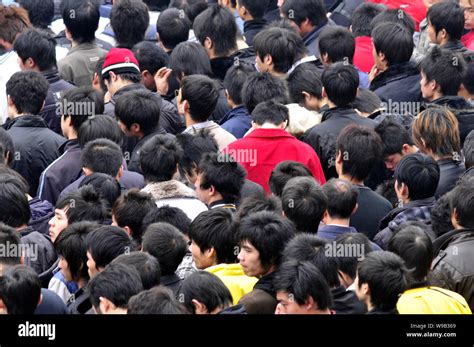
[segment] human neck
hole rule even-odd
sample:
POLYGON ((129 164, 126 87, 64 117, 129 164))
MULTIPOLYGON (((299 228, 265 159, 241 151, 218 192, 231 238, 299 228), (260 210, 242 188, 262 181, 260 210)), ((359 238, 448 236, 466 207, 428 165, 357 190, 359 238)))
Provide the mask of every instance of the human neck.
POLYGON ((199 122, 192 119, 189 113, 188 112, 185 116, 186 127, 189 127, 194 125, 199 124, 206 122, 207 121, 202 122, 199 122))
POLYGON ((209 198, 207 205, 210 205, 214 203, 219 201, 223 201, 224 200, 223 196, 219 193, 215 192, 217 193, 213 196, 209 198))
POLYGON ((333 225, 344 226, 349 227, 350 223, 350 219, 347 219, 333 218, 327 215, 325 223, 327 225, 333 225))
POLYGON ((338 178, 343 179, 350 182, 355 185, 364 186, 364 181, 358 180, 352 177, 347 175, 348 174, 342 174, 338 176, 340 177, 338 178))

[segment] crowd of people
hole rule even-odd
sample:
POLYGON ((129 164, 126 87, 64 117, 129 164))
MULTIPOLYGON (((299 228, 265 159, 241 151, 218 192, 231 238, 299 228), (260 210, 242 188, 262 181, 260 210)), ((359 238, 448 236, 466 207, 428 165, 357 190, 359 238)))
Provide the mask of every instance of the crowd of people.
POLYGON ((13 314, 470 314, 474 307, 474 0, 331 0, 17 0, 0 3, 0 249, 0 313, 13 314))

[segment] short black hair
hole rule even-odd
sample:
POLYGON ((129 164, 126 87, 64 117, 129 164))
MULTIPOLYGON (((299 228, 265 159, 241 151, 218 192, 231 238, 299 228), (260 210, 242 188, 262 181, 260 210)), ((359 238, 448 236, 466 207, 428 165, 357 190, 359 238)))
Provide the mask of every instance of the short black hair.
POLYGON ((135 251, 130 253, 121 255, 114 259, 111 264, 119 263, 133 267, 137 270, 140 276, 143 287, 146 290, 156 286, 160 285, 161 274, 160 265, 157 259, 153 256, 146 252, 135 251))
POLYGON ((0 163, 9 166, 13 163, 14 156, 15 151, 13 141, 11 135, 4 129, 0 127, 0 163))
POLYGON ((159 286, 143 291, 129 299, 127 314, 138 315, 146 314, 147 315, 164 315, 185 314, 189 313, 179 301, 175 297, 173 292, 169 289, 163 286, 159 286))
POLYGON ((356 99, 352 102, 351 107, 361 113, 365 113, 370 115, 378 111, 383 106, 381 98, 374 92, 367 89, 359 89, 357 93, 356 99))
MULTIPOLYGON (((465 163, 466 169, 468 169, 474 166, 474 130, 471 130, 471 131, 465 139, 464 141, 463 150, 463 154, 465 159, 465 163)), ((1 139, 0 142, 1 144, 1 139)))
POLYGON ((394 177, 399 187, 403 183, 408 187, 410 201, 428 198, 434 196, 437 189, 440 177, 440 169, 436 161, 430 157, 420 153, 405 155, 400 161, 395 170, 394 177))
POLYGON ((133 124, 138 124, 140 127, 140 132, 146 135, 156 130, 159 125, 160 115, 160 110, 162 101, 160 96, 146 89, 131 91, 121 95, 116 99, 115 110, 115 114, 118 120, 123 123, 129 131, 133 124))
POLYGON ((474 215, 472 212, 474 209, 474 176, 466 176, 453 190, 451 195, 450 204, 451 210, 451 214, 455 211, 457 215, 457 223, 461 226, 465 228, 474 228, 474 215))
POLYGON ((28 224, 31 217, 31 213, 27 197, 26 192, 19 188, 19 183, 5 181, 0 183, 0 212, 0 222, 4 223, 11 227, 16 228, 22 227, 28 224))
POLYGON ((411 36, 413 36, 416 28, 416 24, 414 20, 408 13, 401 9, 392 9, 386 8, 373 19, 370 24, 374 28, 383 23, 392 24, 399 24, 408 30, 411 36))
POLYGON ((194 135, 183 133, 177 135, 176 137, 183 150, 183 155, 179 163, 179 167, 182 174, 192 175, 193 168, 195 170, 205 153, 217 153, 219 149, 216 141, 207 129, 194 135))
POLYGON ((120 146, 124 143, 124 137, 123 133, 118 124, 115 118, 105 115, 100 114, 96 115, 90 116, 83 122, 79 128, 78 133, 78 140, 81 148, 84 148, 87 143, 93 140, 100 139, 107 139, 111 141, 120 146))
POLYGON ((270 3, 270 1, 268 0, 261 0, 257 1, 251 0, 239 0, 239 4, 241 7, 245 7, 248 12, 249 12, 253 19, 261 19, 263 18, 270 3))
POLYGON ((268 270, 273 266, 279 266, 281 259, 283 250, 287 242, 295 235, 296 229, 292 222, 273 212, 261 211, 249 215, 245 218, 241 220, 238 231, 237 240, 241 247, 244 242, 250 243, 259 253, 259 258, 263 268, 268 270))
POLYGON ((88 234, 86 241, 87 245, 87 249, 95 262, 97 268, 101 267, 104 268, 120 255, 131 252, 132 248, 132 244, 130 239, 123 229, 113 226, 102 226, 88 234))
POLYGON ((258 125, 262 125, 266 123, 270 123, 274 125, 279 125, 286 121, 288 125, 289 121, 289 111, 287 107, 283 104, 277 102, 273 100, 272 100, 259 103, 252 112, 252 121, 258 125))
POLYGON ((431 228, 436 237, 439 237, 445 234, 454 229, 451 219, 451 192, 447 192, 442 196, 437 199, 433 206, 431 210, 431 228))
POLYGON ((181 80, 183 76, 199 75, 212 76, 212 71, 210 61, 205 48, 197 42, 183 42, 176 46, 170 57, 169 66, 178 80, 181 80))
POLYGON ((155 135, 155 136, 146 141, 140 151, 140 166, 146 182, 161 182, 171 180, 177 169, 177 166, 183 154, 183 150, 175 138, 168 135, 155 135))
POLYGON ((219 91, 216 82, 210 78, 204 75, 192 75, 184 78, 181 84, 181 89, 182 101, 186 100, 189 104, 189 113, 192 119, 196 122, 203 122, 207 120, 214 111, 217 105, 219 97, 219 91))
POLYGON ((100 197, 93 187, 87 185, 75 191, 68 193, 58 200, 55 207, 57 209, 64 209, 67 217, 69 224, 82 221, 88 221, 102 223, 107 216, 107 213, 105 203, 100 197))
POLYGON ((107 139, 101 138, 96 140, 91 141, 86 144, 81 154, 82 167, 88 168, 93 172, 104 173, 114 177, 116 176, 123 163, 123 156, 121 148, 115 143, 107 139))
POLYGON ((191 221, 183 210, 179 208, 166 205, 155 209, 150 210, 144 218, 142 224, 142 234, 146 229, 149 225, 160 222, 166 223, 170 224, 175 227, 186 236, 189 232, 191 221))
POLYGON ((132 49, 131 48, 136 44, 144 40, 146 31, 147 31, 149 25, 150 19, 148 8, 142 1, 128 0, 117 0, 112 7, 112 10, 110 14, 110 23, 113 30, 115 39, 117 43, 117 47, 132 49))
POLYGON ((242 89, 242 99, 245 106, 250 113, 252 113, 256 106, 260 103, 267 101, 273 100, 282 104, 286 104, 288 100, 288 91, 284 82, 280 79, 268 73, 255 72, 248 77, 242 89))
POLYGON ((373 28, 371 22, 374 18, 384 10, 384 7, 378 4, 370 3, 363 3, 357 7, 352 14, 351 19, 351 29, 353 33, 356 37, 363 36, 371 36, 371 32, 373 28))
POLYGON ((296 177, 313 177, 313 175, 309 169, 303 164, 298 162, 288 160, 280 162, 273 170, 270 176, 269 181, 269 187, 271 192, 277 197, 281 197, 284 188, 286 184, 291 178, 296 177))
POLYGON ((337 257, 338 266, 338 270, 349 276, 353 280, 355 280, 357 273, 357 266, 363 255, 364 258, 368 253, 373 251, 370 241, 366 235, 362 233, 345 233, 336 237, 335 241, 337 245, 342 245, 345 247, 353 247, 353 249, 361 249, 363 253, 358 256, 353 253, 353 257, 337 257))
POLYGON ((162 12, 161 12, 156 24, 157 32, 159 35, 159 39, 165 48, 173 50, 179 43, 188 41, 190 28, 192 28, 192 24, 186 14, 175 8, 169 8, 162 12))
POLYGON ((358 188, 347 181, 340 179, 331 179, 323 186, 323 190, 327 198, 327 211, 329 215, 334 218, 349 219, 356 208, 359 192, 358 188))
POLYGON ((474 63, 469 63, 466 68, 463 75, 463 79, 462 83, 465 88, 470 94, 474 94, 474 63))
POLYGON ((394 154, 402 154, 403 146, 405 144, 412 146, 414 145, 413 141, 410 135, 404 126, 388 118, 386 118, 374 128, 375 130, 380 137, 384 145, 383 159, 387 157, 394 154))
POLYGON ((309 19, 313 26, 318 27, 328 22, 328 20, 323 0, 286 0, 280 8, 281 13, 284 14, 285 18, 288 18, 293 21, 300 27, 301 23, 307 19, 309 19))
POLYGON ((102 297, 109 300, 118 308, 127 308, 128 301, 133 296, 143 291, 143 288, 139 273, 134 267, 119 263, 115 263, 108 266, 89 282, 88 289, 92 306, 98 309, 100 305, 100 298, 102 297))
POLYGON ((323 99, 322 94, 322 70, 312 64, 299 64, 295 69, 288 77, 288 84, 289 94, 292 102, 302 105, 304 104, 305 97, 302 92, 308 93, 318 99, 323 99))
POLYGON ((273 212, 279 215, 283 213, 281 201, 279 198, 272 196, 267 196, 264 194, 257 194, 248 197, 242 200, 238 208, 236 215, 236 220, 240 221, 254 213, 264 211, 273 212))
POLYGON ((121 194, 122 189, 120 184, 115 177, 103 173, 95 172, 85 177, 80 183, 79 188, 89 185, 88 186, 93 187, 96 192, 105 205, 107 212, 107 216, 110 217, 109 214, 115 202, 121 194))
POLYGON ((203 46, 205 41, 208 38, 212 40, 214 50, 217 56, 227 56, 237 49, 237 38, 238 28, 233 14, 225 7, 218 5, 213 5, 196 17, 193 24, 193 29, 196 37, 203 46))
POLYGON ((21 315, 29 314, 30 315, 34 313, 39 303, 41 296, 41 282, 37 274, 32 268, 22 265, 15 265, 4 270, 2 275, 0 278, 0 298, 5 306, 8 314, 21 315))
POLYGON ((6 94, 11 97, 13 103, 19 115, 20 114, 30 114, 37 115, 42 110, 49 88, 49 84, 45 78, 39 72, 29 70, 31 71, 20 71, 13 74, 6 84, 6 94))
POLYGON ((28 16, 30 21, 33 26, 38 28, 47 29, 52 22, 54 17, 55 7, 54 0, 40 0, 42 1, 34 0, 17 0, 20 6, 28 11, 28 16))
POLYGON ((164 50, 154 43, 149 41, 143 41, 133 46, 132 51, 139 64, 140 70, 142 72, 146 70, 152 75, 154 76, 158 70, 168 65, 169 61, 169 56, 164 50))
POLYGON ((354 178, 363 181, 368 177, 372 170, 382 159, 383 147, 383 143, 378 134, 372 128, 354 125, 348 125, 342 130, 337 139, 336 150, 336 155, 341 155, 343 160, 342 167, 342 172, 349 175, 354 178))
POLYGON ((28 29, 16 38, 13 48, 24 64, 27 59, 31 58, 37 66, 40 71, 46 71, 56 67, 56 40, 44 31, 36 29, 28 29))
POLYGON ((356 98, 359 85, 359 76, 354 66, 339 62, 338 62, 325 69, 322 75, 322 83, 329 100, 339 107, 346 106, 352 103, 356 98))
POLYGON ((201 212, 192 222, 189 229, 189 238, 200 248, 201 252, 214 248, 216 255, 216 259, 218 264, 226 263, 229 264, 237 263, 237 243, 233 227, 233 217, 231 212, 221 208, 201 212))
POLYGON ((364 260, 359 263, 357 272, 358 274, 358 283, 359 289, 364 283, 368 284, 370 291, 370 298, 372 305, 376 308, 386 311, 395 310, 399 296, 408 288, 407 275, 407 270, 403 260, 397 255, 391 252, 384 251, 370 252, 364 260))
POLYGON ((455 41, 460 40, 463 35, 464 31, 465 18, 464 15, 464 9, 460 7, 459 3, 452 1, 443 1, 434 4, 429 8, 426 17, 435 30, 436 37, 441 30, 445 30, 449 37, 449 41, 455 41))
POLYGON ((312 298, 316 304, 318 310, 326 310, 332 307, 333 303, 330 288, 326 280, 321 272, 315 265, 308 261, 289 260, 282 263, 275 276, 274 283, 275 290, 278 292, 285 292, 291 294, 292 298, 300 305, 304 305, 307 301, 308 297, 312 298))
MULTIPOLYGON (((13 228, 7 225, 2 222, 0 225, 0 247, 4 247, 5 250, 8 247, 15 247, 20 245, 20 236, 18 232, 13 228)), ((22 254, 18 253, 10 252, 6 252, 0 255, 0 265, 16 265, 20 264, 22 254)))
POLYGON ((95 39, 95 33, 98 28, 100 17, 100 6, 98 1, 92 0, 63 0, 61 5, 62 11, 62 17, 65 25, 74 40, 80 44, 83 43, 93 42, 95 39))
POLYGON ((208 8, 208 4, 207 0, 171 0, 168 8, 176 8, 183 11, 187 15, 189 19, 193 22, 197 16, 208 8))
POLYGON ((254 49, 257 56, 263 61, 266 56, 271 56, 274 70, 280 73, 287 73, 294 64, 299 58, 298 54, 304 46, 302 39, 299 35, 292 31, 286 29, 275 27, 270 27, 259 32, 254 39, 254 49))
POLYGON ((237 105, 243 105, 242 94, 242 90, 246 80, 256 70, 250 65, 242 62, 237 65, 233 65, 226 73, 223 83, 224 87, 227 91, 231 100, 237 105))
POLYGON ((197 271, 184 280, 178 292, 178 299, 187 309, 190 313, 195 314, 195 308, 192 301, 196 300, 204 305, 209 313, 221 308, 223 309, 231 306, 233 301, 232 296, 229 290, 225 285, 220 278, 213 274, 206 271, 197 271))
POLYGON ((86 239, 88 234, 94 230, 100 227, 97 223, 87 222, 78 222, 70 224, 66 229, 59 234, 54 243, 55 248, 58 255, 66 260, 70 272, 72 277, 73 281, 85 280, 88 281, 89 277, 87 263, 87 252, 86 239))
POLYGON ((343 62, 352 64, 356 45, 354 35, 346 28, 335 26, 328 26, 319 34, 319 48, 321 56, 327 54, 331 63, 339 62, 343 61, 343 62))
POLYGON ((391 66, 402 63, 408 62, 411 58, 414 48, 413 35, 404 25, 397 23, 384 22, 374 27, 371 34, 373 43, 377 54, 382 52, 384 55, 388 65, 391 66))
POLYGON ((325 211, 327 207, 327 198, 321 187, 313 177, 294 177, 289 180, 283 189, 281 198, 283 209, 285 216, 294 222, 298 232, 312 233, 316 233, 325 211))
POLYGON ((150 11, 163 11, 169 6, 170 0, 144 0, 142 1, 146 4, 150 11))
POLYGON ((425 75, 428 82, 435 81, 440 86, 440 90, 443 95, 456 96, 462 83, 466 65, 463 57, 451 51, 442 49, 438 47, 434 47, 422 61, 420 65, 421 71, 425 75))
POLYGON ((166 223, 156 223, 149 225, 143 236, 142 250, 149 253, 159 260, 162 276, 174 274, 183 259, 188 249, 186 240, 183 235, 178 229, 171 225, 166 223))
POLYGON ((301 262, 307 261, 315 265, 325 278, 330 288, 336 287, 340 285, 338 274, 338 267, 337 258, 332 256, 327 256, 327 247, 332 245, 327 240, 320 238, 315 235, 307 234, 301 234, 296 236, 288 242, 283 252, 283 261, 294 260, 301 262))
POLYGON ((156 210, 156 204, 151 195, 140 191, 137 189, 132 189, 122 194, 115 202, 112 209, 112 214, 119 227, 123 227, 128 226, 132 232, 132 238, 141 244, 142 230, 142 224, 145 217, 150 211, 156 210))
POLYGON ((21 190, 24 194, 28 194, 29 190, 29 186, 26 180, 16 171, 7 166, 3 165, 0 165, 0 183, 5 184, 10 184, 10 183, 14 185, 21 190))
POLYGON ((65 119, 70 117, 72 126, 77 133, 82 124, 91 116, 104 113, 104 101, 102 95, 93 88, 92 87, 84 86, 85 87, 74 88, 64 92, 61 99, 62 111, 62 115, 65 119), (66 107, 69 105, 73 105, 73 107, 66 107))

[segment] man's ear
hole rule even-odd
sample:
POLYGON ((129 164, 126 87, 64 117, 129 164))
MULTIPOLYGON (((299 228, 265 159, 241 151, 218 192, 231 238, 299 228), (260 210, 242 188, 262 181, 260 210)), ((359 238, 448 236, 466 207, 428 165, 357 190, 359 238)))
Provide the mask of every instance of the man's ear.
POLYGON ((120 180, 123 174, 123 165, 121 165, 118 172, 116 177, 118 181, 119 180, 120 180))
POLYGON ((264 58, 263 62, 265 65, 269 65, 269 66, 273 65, 273 59, 271 55, 267 54, 264 58))
POLYGON ((370 289, 368 285, 368 283, 363 283, 360 285, 360 289, 365 296, 369 296, 370 294, 370 289))
POLYGON ((343 161, 343 156, 341 151, 339 150, 337 153, 336 157, 336 161, 338 164, 342 164, 344 160, 343 161))
POLYGON ((124 226, 123 228, 130 238, 131 237, 133 236, 133 232, 130 228, 129 226, 124 226))
POLYGON ((308 296, 306 300, 305 301, 304 305, 305 309, 309 311, 309 310, 316 309, 316 310, 318 309, 318 305, 317 304, 311 296, 308 296))
POLYGON ((39 299, 38 302, 38 307, 43 301, 43 295, 41 294, 39 299))
POLYGON ((327 98, 327 94, 325 89, 323 86, 322 91, 322 96, 323 98, 327 98))
POLYGON ((7 95, 7 101, 8 107, 14 107, 14 103, 13 100, 10 95, 7 95))
POLYGON ((326 52, 327 53, 323 53, 320 55, 322 63, 328 65, 330 64, 329 54, 326 52))
POLYGON ((196 314, 207 314, 208 312, 207 308, 206 306, 195 299, 192 299, 192 303, 195 309, 196 314))
POLYGON ((99 300, 99 308, 101 313, 104 314, 105 314, 115 309, 115 305, 108 299, 104 297, 100 297, 99 300))
POLYGON ((133 133, 137 133, 141 132, 141 129, 140 124, 136 123, 133 123, 130 128, 130 131, 133 133))
POLYGON ((206 257, 207 258, 211 259, 215 257, 216 256, 216 252, 214 247, 211 247, 205 251, 204 250, 204 254, 206 257))
POLYGON ((209 50, 213 49, 213 42, 211 38, 207 37, 206 37, 204 41, 204 47, 209 50))
POLYGON ((82 170, 84 172, 85 176, 88 176, 92 174, 93 173, 92 170, 88 169, 90 168, 83 167, 82 170))
POLYGON ((216 195, 217 193, 217 191, 214 186, 211 185, 209 189, 209 195, 212 196, 216 195))
POLYGON ((354 215, 358 209, 358 207, 359 207, 357 203, 356 204, 352 212, 352 215, 354 215))

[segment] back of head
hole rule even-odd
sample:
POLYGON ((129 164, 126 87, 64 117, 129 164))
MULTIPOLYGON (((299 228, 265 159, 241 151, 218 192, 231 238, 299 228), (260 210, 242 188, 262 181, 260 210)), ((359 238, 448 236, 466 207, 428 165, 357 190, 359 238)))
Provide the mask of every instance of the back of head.
POLYGON ((322 92, 322 83, 321 79, 323 71, 312 64, 300 64, 295 69, 288 77, 288 88, 291 101, 300 105, 304 105, 305 99, 305 93, 309 94, 319 99, 323 99, 322 92))
POLYGON ((31 23, 34 27, 45 29, 52 23, 54 15, 54 0, 44 0, 40 1, 36 0, 18 0, 17 2, 20 6, 28 11, 28 16, 31 23))
POLYGON ((124 140, 123 133, 120 128, 115 118, 105 115, 100 114, 96 115, 90 116, 83 122, 78 131, 78 140, 82 149, 89 142, 93 140, 100 139, 107 139, 121 146, 124 140))
POLYGON ((129 0, 115 0, 110 16, 110 23, 114 32, 116 43, 117 41, 117 47, 122 47, 131 49, 134 45, 144 40, 146 32, 149 26, 150 18, 146 4, 141 1, 129 0))
POLYGON ((8 81, 6 84, 6 93, 11 99, 16 109, 18 114, 30 114, 37 115, 42 109, 48 92, 49 84, 45 78, 39 73, 35 71, 21 71, 15 73, 8 81))
POLYGON ((240 7, 244 7, 254 20, 255 19, 262 19, 264 16, 268 6, 269 6, 270 0, 262 0, 258 1, 248 0, 239 0, 239 3, 240 7))
MULTIPOLYGON (((19 247, 20 243, 20 236, 15 229, 7 225, 2 222, 0 225, 0 247, 7 249, 7 247, 19 247)), ((0 259, 0 275, 4 268, 9 266, 21 264, 21 254, 19 253, 8 252, 4 254, 1 254, 0 259)))
POLYGON ((230 98, 235 105, 243 105, 242 96, 242 89, 247 79, 255 70, 251 65, 242 62, 237 65, 233 65, 227 72, 223 82, 224 87, 227 91, 230 98))
POLYGON ((129 299, 127 314, 131 314, 162 315, 188 314, 188 312, 181 303, 177 301, 172 291, 166 287, 160 286, 142 292, 129 299))
POLYGON ((281 13, 287 18, 295 22, 299 27, 307 18, 312 25, 316 27, 319 27, 328 22, 323 0, 286 0, 280 8, 281 13))
POLYGON ((238 208, 236 215, 236 220, 239 221, 254 213, 264 211, 273 212, 276 214, 281 215, 283 210, 282 209, 281 201, 279 198, 272 196, 267 196, 263 194, 259 195, 250 196, 242 200, 238 208))
POLYGON ((1 147, 0 156, 0 163, 4 164, 4 165, 8 166, 12 165, 13 160, 15 151, 13 141, 11 136, 5 129, 1 128, 0 129, 0 149, 1 147))
POLYGON ((100 194, 96 192, 95 188, 89 185, 86 185, 75 191, 65 195, 56 202, 56 209, 62 209, 66 211, 69 224, 82 221, 88 221, 102 223, 107 216, 106 202, 102 200, 100 194))
POLYGON ((263 102, 272 100, 286 105, 288 98, 288 92, 285 83, 280 79, 268 73, 262 73, 256 72, 247 78, 242 90, 242 99, 245 106, 250 113, 252 114, 257 105, 263 102))
POLYGON ((324 58, 327 54, 327 58, 332 63, 338 62, 352 63, 355 51, 355 39, 352 33, 345 28, 336 26, 328 26, 323 30, 319 36, 319 45, 320 55, 324 58))
POLYGON ((112 226, 101 226, 101 227, 91 232, 87 237, 87 247, 88 251, 95 262, 97 269, 104 268, 120 255, 131 252, 132 246, 131 242, 128 236, 121 228, 112 226))
POLYGON ((78 188, 89 186, 93 187, 96 192, 99 196, 108 212, 108 216, 115 202, 121 194, 121 186, 119 182, 113 176, 103 173, 95 172, 85 177, 80 183, 78 188))
POLYGON ((277 197, 281 197, 284 188, 286 184, 291 178, 296 177, 313 177, 311 171, 303 164, 298 162, 292 161, 283 161, 278 164, 272 172, 269 181, 269 185, 271 193, 277 197))
POLYGON ((176 8, 184 12, 189 19, 193 23, 196 17, 203 12, 208 9, 208 2, 205 0, 171 0, 168 8, 176 8))
POLYGON ((179 168, 182 174, 189 177, 193 176, 196 169, 204 154, 209 153, 216 153, 219 151, 217 143, 209 131, 205 130, 194 135, 182 133, 177 135, 176 137, 183 150, 183 155, 180 161, 179 168))
POLYGON ((123 254, 114 259, 111 264, 115 264, 118 263, 122 264, 127 265, 136 269, 140 276, 143 287, 146 290, 150 289, 156 286, 160 285, 161 272, 159 263, 157 259, 148 253, 146 252, 135 251, 127 254, 123 254))
POLYGON ((354 281, 356 277, 357 273, 357 268, 359 261, 363 260, 368 253, 372 252, 372 246, 369 239, 365 234, 361 233, 346 233, 338 236, 335 240, 337 245, 342 245, 342 247, 357 251, 351 253, 346 255, 352 255, 345 257, 337 257, 338 266, 338 270, 349 276, 352 281, 354 281), (362 251, 358 254, 357 250, 362 251))
POLYGON ((450 198, 451 206, 451 212, 452 220, 455 220, 458 225, 458 228, 474 228, 474 215, 472 212, 474 209, 474 177, 470 176, 467 176, 455 187, 451 194, 451 200, 450 198))
POLYGON ((56 68, 56 50, 55 52, 56 44, 55 39, 49 34, 47 32, 36 29, 28 29, 17 37, 14 44, 14 48, 22 62, 24 66, 29 58, 32 60, 37 68, 41 71, 47 71, 56 68))
POLYGON ((110 140, 103 138, 99 138, 99 139, 87 142, 81 154, 82 167, 87 169, 94 173, 103 173, 111 176, 116 177, 123 163, 123 157, 121 148, 115 143, 110 140))
POLYGON ((192 27, 192 23, 184 12, 175 8, 169 8, 162 12, 158 18, 156 25, 160 43, 167 49, 173 50, 180 43, 188 41, 189 36, 189 32, 192 27))
POLYGON ((469 133, 464 142, 463 149, 463 154, 465 159, 465 163, 466 169, 468 169, 474 166, 474 130, 469 133))
MULTIPOLYGON (((169 61, 169 57, 167 53, 159 46, 152 42, 148 41, 143 41, 133 46, 132 51, 138 62, 139 66, 141 72, 148 71, 153 77, 158 70, 168 65, 169 61)), ((164 14, 161 14, 160 16, 160 17, 164 14)))
POLYGON ((69 118, 72 126, 77 133, 82 124, 91 116, 102 114, 104 111, 104 101, 102 95, 91 87, 80 87, 78 88, 70 89, 63 94, 60 104, 61 110, 61 114, 65 119, 69 118))
POLYGON ((252 122, 258 126, 262 126, 268 123, 277 126, 284 124, 287 126, 289 122, 289 112, 287 107, 283 104, 277 102, 277 101, 272 100, 262 102, 257 105, 252 112, 252 122))
POLYGON ((142 226, 142 235, 146 229, 149 225, 160 222, 166 223, 170 224, 178 229, 182 233, 187 236, 191 222, 191 220, 187 216, 184 211, 176 207, 166 205, 155 209, 150 210, 143 219, 142 226))
POLYGON ((170 0, 143 0, 143 1, 147 6, 149 10, 149 11, 158 12, 164 11, 169 6, 170 0))
POLYGON ((392 24, 392 25, 397 24, 401 25, 408 30, 411 36, 413 36, 416 28, 414 19, 402 9, 390 9, 386 8, 371 21, 371 27, 374 28, 383 23, 392 24))
POLYGON ((375 93, 369 90, 365 89, 359 89, 356 98, 352 104, 352 108, 358 111, 363 116, 370 115, 378 111, 383 106, 382 101, 379 96, 375 93))
POLYGON ((436 238, 441 236, 453 230, 454 228, 451 219, 451 198, 452 192, 448 192, 442 196, 437 199, 431 210, 431 228, 436 238))
POLYGON ((61 5, 64 24, 71 35, 74 41, 80 44, 83 43, 93 42, 95 39, 95 32, 98 27, 100 16, 99 3, 94 0, 64 0, 61 5))
POLYGON ((466 70, 464 71, 462 84, 469 94, 474 94, 474 63, 470 63, 469 65, 468 63, 466 70))
POLYGON ((355 37, 364 36, 371 36, 371 32, 373 28, 371 22, 376 16, 382 12, 384 8, 381 5, 372 3, 363 3, 357 7, 352 14, 351 19, 351 29, 355 37))
POLYGON ((342 219, 349 219, 354 212, 357 205, 357 201, 359 193, 359 189, 347 181, 339 179, 332 179, 323 186, 323 190, 327 198, 327 212, 331 218, 342 219))
MULTIPOLYGON (((4 223, 13 228, 19 228, 27 225, 31 217, 31 213, 26 194, 27 193, 20 188, 21 182, 16 183, 11 181, 0 182, 0 222, 4 223)), ((13 181, 17 179, 12 177, 13 181)))
POLYGON ((173 73, 180 81, 184 76, 199 75, 211 76, 212 73, 210 61, 205 49, 199 43, 193 42, 182 42, 175 47, 170 57, 169 66, 173 71, 173 73))
POLYGON ((325 70, 322 75, 322 84, 329 100, 337 106, 341 107, 346 106, 353 102, 356 97, 359 84, 359 76, 356 69, 352 65, 348 65, 340 62, 332 65, 325 70))
POLYGON ((374 27, 371 34, 373 43, 377 54, 383 53, 384 55, 385 62, 390 66, 408 62, 411 58, 414 48, 414 44, 412 34, 406 27, 401 24, 386 22, 382 22, 382 23, 374 27))
POLYGON ((6 269, 0 278, 0 298, 4 305, 8 314, 20 315, 33 314, 40 302, 41 296, 41 282, 38 276, 32 268, 22 265, 17 265, 6 269))
POLYGON ((388 157, 395 154, 402 154, 403 148, 405 144, 412 146, 414 145, 413 141, 411 137, 406 128, 397 122, 393 121, 387 118, 380 123, 375 127, 375 130, 380 137, 384 145, 384 151, 383 155, 384 161, 388 157))
POLYGON ((191 75, 183 79, 181 86, 181 101, 187 101, 189 106, 189 113, 193 121, 200 123, 201 122, 207 121, 216 108, 219 97, 219 92, 216 83, 210 78, 204 75, 191 75))
POLYGON ((436 38, 441 30, 446 30, 445 31, 449 37, 449 41, 455 41, 460 40, 463 35, 465 22, 464 11, 457 2, 451 1, 442 1, 432 5, 428 10, 427 15, 428 23, 434 27, 436 38))
MULTIPOLYGON (((3 5, 0 5, 0 39, 2 39, 8 43, 13 44, 17 36, 30 27, 32 27, 28 16, 28 12, 23 8, 17 6, 11 5, 7 6, 3 5)), ((3 54, 7 49, 2 45, 0 45, 0 53, 3 54)))

